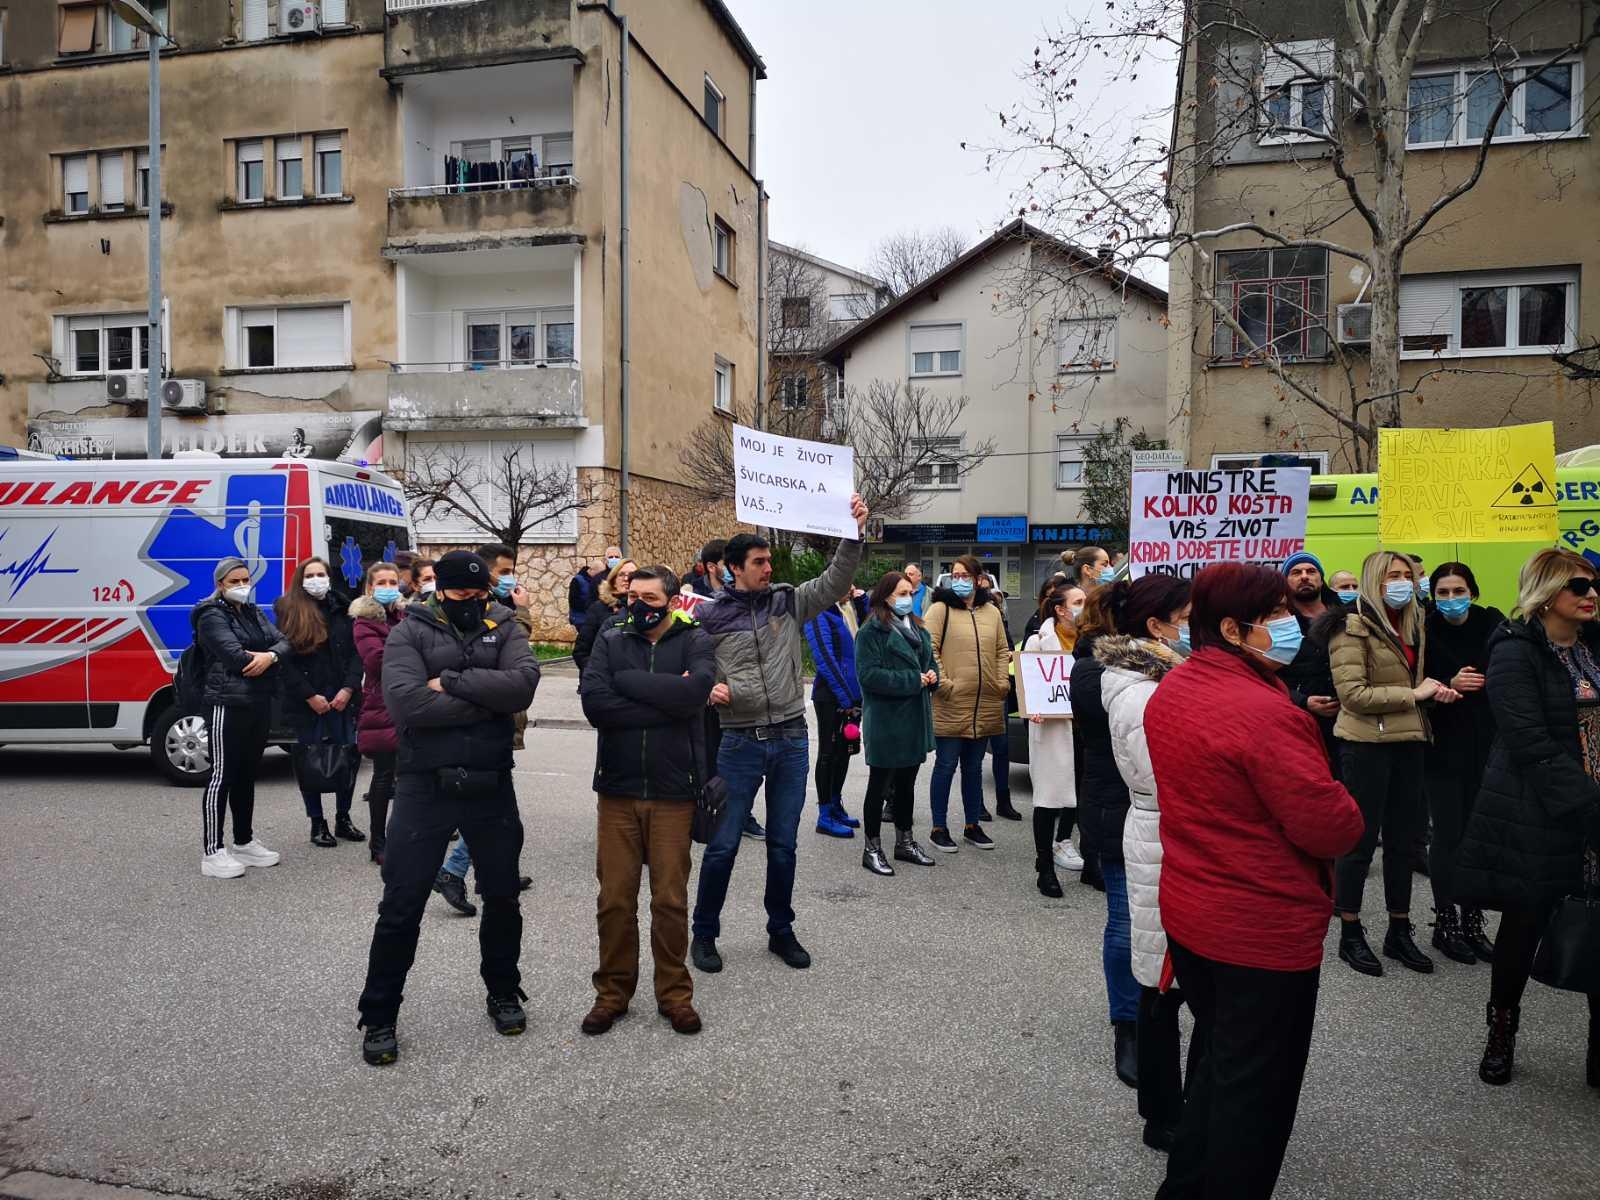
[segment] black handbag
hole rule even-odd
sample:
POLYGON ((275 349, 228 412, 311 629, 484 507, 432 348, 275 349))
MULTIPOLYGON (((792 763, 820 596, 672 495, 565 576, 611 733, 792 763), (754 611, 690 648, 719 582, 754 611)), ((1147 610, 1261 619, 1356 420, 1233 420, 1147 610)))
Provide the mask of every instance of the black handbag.
POLYGON ((319 716, 307 734, 292 748, 292 758, 297 782, 302 792, 317 795, 353 791, 360 762, 359 751, 353 741, 345 739, 354 729, 344 713, 330 713, 319 716))
POLYGON ((691 829, 691 837, 694 842, 702 845, 709 844, 720 825, 726 806, 728 791, 725 781, 719 776, 714 776, 706 782, 696 799, 691 829))
POLYGON ((1588 994, 1600 993, 1600 883, 1596 877, 1598 870, 1594 851, 1585 854, 1585 896, 1565 896, 1557 903, 1544 929, 1531 972, 1533 978, 1551 988, 1588 994))

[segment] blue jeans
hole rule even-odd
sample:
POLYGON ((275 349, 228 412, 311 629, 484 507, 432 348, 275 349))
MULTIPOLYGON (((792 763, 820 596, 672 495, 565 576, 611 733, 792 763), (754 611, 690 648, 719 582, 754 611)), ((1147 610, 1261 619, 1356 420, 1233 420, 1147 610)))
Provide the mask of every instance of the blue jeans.
POLYGON ((470 852, 464 837, 458 835, 451 846, 450 850, 443 863, 443 869, 448 872, 464 879, 471 863, 470 852))
POLYGON ((805 801, 809 760, 809 741, 807 735, 758 740, 737 729, 723 729, 716 769, 729 789, 720 824, 702 857, 692 928, 693 937, 714 939, 721 934, 720 916, 744 828, 756 795, 765 781, 767 816, 767 879, 764 899, 770 935, 791 933, 794 916, 792 905, 798 827, 805 801))
POLYGON ((988 740, 951 737, 936 737, 936 754, 931 783, 932 824, 934 828, 947 828, 948 802, 952 782, 959 764, 961 776, 961 795, 966 825, 979 824, 983 802, 982 772, 988 740))
POLYGON ((1100 866, 1105 885, 1107 917, 1103 938, 1103 969, 1108 993, 1110 1021, 1136 1022, 1138 1018, 1141 989, 1131 970, 1131 924, 1125 862, 1102 859, 1100 866))

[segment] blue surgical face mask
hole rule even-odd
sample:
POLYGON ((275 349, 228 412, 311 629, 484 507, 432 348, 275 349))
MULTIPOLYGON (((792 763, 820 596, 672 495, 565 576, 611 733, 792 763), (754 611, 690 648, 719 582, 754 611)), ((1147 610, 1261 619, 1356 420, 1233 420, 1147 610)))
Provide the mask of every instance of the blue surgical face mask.
POLYGON ((896 614, 900 616, 908 616, 914 611, 914 596, 910 595, 895 596, 892 607, 896 614))
POLYGON ((732 586, 734 579, 732 572, 727 566, 723 566, 721 574, 721 579, 724 586, 732 586))
POLYGON ((1271 637, 1271 645, 1265 652, 1253 646, 1248 647, 1269 660, 1282 665, 1287 665, 1293 662, 1302 645, 1303 634, 1296 616, 1288 615, 1253 627, 1265 628, 1271 637))
POLYGON ((972 595, 974 588, 974 581, 969 577, 958 577, 951 580, 951 590, 959 597, 964 599, 972 595))
POLYGON ((495 581, 493 588, 493 594, 498 598, 504 599, 509 598, 517 585, 515 576, 509 574, 498 577, 495 581))
POLYGON ((1178 649, 1187 654, 1192 648, 1189 622, 1185 622, 1178 625, 1178 635, 1176 642, 1178 649))
POLYGON ((1435 605, 1439 612, 1448 619, 1458 620, 1466 616, 1472 604, 1471 597, 1452 597, 1452 598, 1436 600, 1435 605))
POLYGON ((1108 565, 1098 573, 1098 581, 1103 584, 1108 584, 1114 582, 1116 575, 1116 569, 1108 565))
POLYGON ((1359 590, 1351 590, 1349 591, 1340 591, 1336 593, 1340 601, 1347 605, 1354 605, 1359 597, 1359 590))
POLYGON ((397 602, 401 596, 401 589, 396 586, 376 587, 372 594, 375 600, 386 607, 397 602))
POLYGON ((1429 578, 1425 576, 1417 583, 1417 590, 1419 595, 1424 599, 1428 598, 1431 592, 1431 584, 1429 578))
POLYGON ((1398 610, 1407 606, 1414 599, 1415 589, 1413 583, 1409 580, 1400 580, 1387 583, 1385 587, 1385 603, 1392 609, 1398 610))
POLYGON ((617 557, 608 557, 605 561, 608 570, 613 570, 623 561, 617 557))

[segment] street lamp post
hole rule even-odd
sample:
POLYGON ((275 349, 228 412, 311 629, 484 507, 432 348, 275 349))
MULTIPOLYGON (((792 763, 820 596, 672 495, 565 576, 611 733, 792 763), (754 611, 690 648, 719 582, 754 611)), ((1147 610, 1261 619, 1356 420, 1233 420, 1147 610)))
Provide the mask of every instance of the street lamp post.
POLYGON ((161 124, 159 78, 159 56, 162 41, 170 41, 153 14, 138 0, 110 0, 110 6, 118 17, 146 34, 149 47, 149 163, 147 188, 149 289, 147 326, 144 344, 147 357, 147 458, 154 460, 161 458, 162 425, 161 418, 162 339, 161 334, 162 297, 161 278, 161 124))

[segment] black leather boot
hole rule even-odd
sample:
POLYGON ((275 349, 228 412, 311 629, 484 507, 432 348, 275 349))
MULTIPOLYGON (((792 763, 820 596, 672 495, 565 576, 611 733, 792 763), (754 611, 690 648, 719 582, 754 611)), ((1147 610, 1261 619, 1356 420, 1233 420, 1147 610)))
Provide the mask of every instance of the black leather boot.
POLYGON ((477 908, 466 896, 464 877, 456 875, 442 868, 437 875, 432 890, 441 895, 449 906, 466 916, 477 916, 477 908))
POLYGON ((1339 957, 1358 972, 1375 977, 1380 977, 1384 974, 1382 965, 1372 951, 1364 933, 1364 928, 1360 921, 1346 922, 1341 919, 1339 957))
POLYGON ((1082 856, 1084 860, 1084 867, 1080 874, 1080 882, 1102 892, 1106 890, 1100 867, 1099 857, 1097 853, 1084 853, 1082 856))
POLYGON ((1000 818, 1017 821, 1022 820, 1022 815, 1014 807, 1008 793, 1007 795, 997 796, 996 807, 996 813, 1000 818))
POLYGON ((1434 969, 1434 962, 1416 946, 1413 936, 1413 926, 1409 919, 1391 917, 1382 948, 1384 956, 1398 961, 1408 968, 1421 973, 1431 973, 1434 969))
POLYGON ((896 873, 885 855, 879 838, 866 838, 861 861, 863 867, 874 874, 882 876, 892 876, 896 873))
POLYGON ((1465 939, 1455 906, 1449 904, 1435 911, 1434 931, 1431 938, 1433 946, 1448 958, 1458 963, 1471 964, 1477 962, 1477 957, 1469 943, 1465 939))
POLYGON ((339 839, 355 842, 362 842, 366 840, 365 834, 353 825, 348 813, 337 814, 334 828, 334 832, 339 839))
POLYGON ((1498 1008, 1491 1002, 1487 1007, 1488 1036, 1479 1071, 1480 1077, 1485 1083, 1497 1086, 1506 1084, 1513 1074, 1515 1042, 1519 1027, 1520 1007, 1498 1008))
POLYGON ((1484 914, 1481 908, 1463 906, 1461 911, 1462 938, 1481 962, 1493 962, 1494 944, 1486 935, 1484 914))
POLYGON ((311 822, 310 843, 316 846, 326 848, 335 847, 338 843, 330 831, 326 821, 322 819, 315 819, 311 822))
POLYGON ((1138 1088, 1138 1078, 1137 1023, 1132 1021, 1114 1021, 1115 1068, 1118 1079, 1131 1088, 1138 1088))
POLYGON ((1048 898, 1062 898, 1064 894, 1054 868, 1053 855, 1043 853, 1036 858, 1037 886, 1040 894, 1048 898))
POLYGON ((913 839, 912 830, 897 830, 893 852, 893 858, 897 861, 902 861, 921 866, 934 866, 936 861, 913 839))

